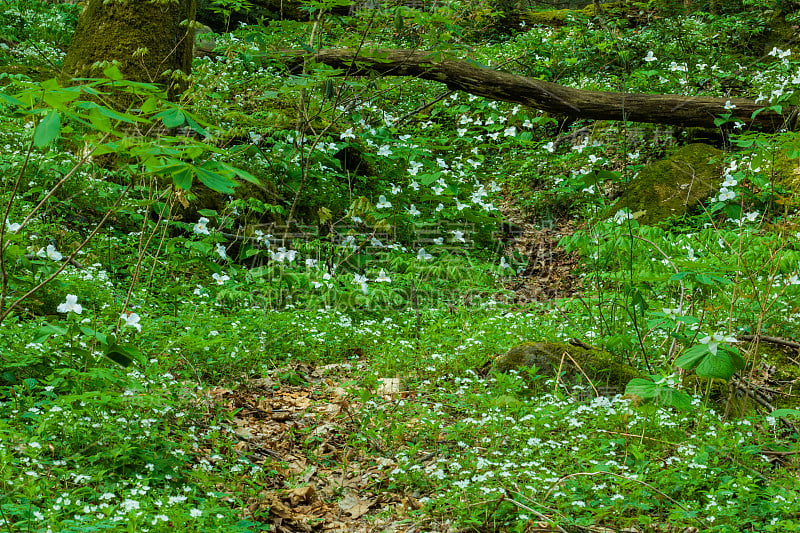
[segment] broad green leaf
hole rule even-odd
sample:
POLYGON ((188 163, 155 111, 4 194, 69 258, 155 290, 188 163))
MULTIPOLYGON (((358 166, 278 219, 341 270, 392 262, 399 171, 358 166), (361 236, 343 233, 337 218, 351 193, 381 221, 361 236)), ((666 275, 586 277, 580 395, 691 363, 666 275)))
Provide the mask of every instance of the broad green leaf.
POLYGON ((98 109, 92 109, 89 113, 89 119, 91 123, 95 128, 97 130, 104 133, 109 132, 113 130, 110 119, 107 117, 99 113, 98 109))
POLYGON ((40 121, 36 128, 34 136, 34 145, 40 148, 46 146, 57 138, 61 129, 61 122, 59 112, 55 110, 53 110, 40 121))
POLYGON ((46 325, 41 327, 37 329, 35 333, 34 342, 39 344, 43 342, 52 336, 56 336, 65 335, 68 330, 57 326, 50 325, 46 325))
POLYGON ((205 242, 193 241, 186 241, 185 246, 190 249, 193 249, 197 251, 202 255, 205 255, 211 252, 212 247, 211 244, 205 242))
POLYGON ((666 387, 662 389, 661 394, 662 402, 667 405, 683 410, 687 410, 691 409, 693 400, 690 395, 682 391, 674 389, 670 387, 666 387))
POLYGON ((235 175, 235 176, 253 184, 260 185, 260 181, 253 175, 239 168, 223 163, 217 163, 221 168, 235 175))
POLYGON ((133 361, 123 353, 115 349, 112 349, 104 354, 106 357, 123 367, 128 367, 133 361))
POLYGON ((188 114, 184 114, 185 118, 190 128, 204 136, 208 136, 209 134, 206 129, 205 129, 195 120, 188 114))
POLYGON ((729 354, 721 349, 715 354, 708 352, 705 358, 697 365, 696 372, 698 376, 702 377, 729 380, 736 371, 729 354))
POLYGON ((710 354, 707 345, 701 344, 692 347, 683 352, 674 362, 675 366, 686 369, 692 369, 702 361, 706 354, 710 354))
POLYGON ((141 107, 141 111, 145 114, 149 114, 153 112, 157 108, 158 102, 157 98, 151 96, 145 100, 141 107))
POLYGON ((656 396, 658 387, 654 382, 643 378, 634 378, 626 384, 625 393, 626 394, 638 396, 644 399, 652 398, 656 396))
POLYGON ((190 190, 193 180, 193 174, 190 165, 186 165, 182 167, 177 168, 176 167, 172 173, 173 183, 181 189, 186 190, 190 190))
POLYGON ((106 335, 86 326, 81 326, 80 329, 84 334, 90 337, 96 338, 101 344, 106 345, 107 343, 107 339, 106 335))
POLYGON ((202 167, 196 167, 195 169, 198 179, 212 190, 225 194, 233 194, 234 190, 234 187, 238 185, 234 180, 215 172, 206 169, 202 167))
POLYGON ((800 417, 800 410, 796 409, 788 408, 784 408, 780 409, 777 409, 770 413, 770 416, 777 418, 782 418, 790 416, 795 416, 800 417))
POLYGON ((172 108, 163 111, 155 115, 154 118, 161 119, 165 127, 170 128, 174 128, 183 125, 186 119, 185 114, 179 109, 172 108))
POLYGON ((117 81, 125 79, 117 65, 110 65, 103 70, 103 74, 108 78, 113 81, 117 81))
POLYGON ((4 101, 9 104, 14 106, 21 107, 25 107, 24 103, 20 100, 12 96, 6 94, 0 91, 0 100, 4 101))

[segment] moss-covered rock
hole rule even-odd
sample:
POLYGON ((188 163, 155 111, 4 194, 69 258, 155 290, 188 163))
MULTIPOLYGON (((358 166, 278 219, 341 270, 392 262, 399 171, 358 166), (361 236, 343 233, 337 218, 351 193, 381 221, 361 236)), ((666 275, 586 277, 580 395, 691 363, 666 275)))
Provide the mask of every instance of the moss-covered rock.
POLYGON ((603 350, 588 349, 561 342, 527 342, 515 346, 495 360, 492 370, 503 373, 536 366, 540 374, 553 377, 560 369, 565 375, 561 378, 571 382, 578 381, 585 372, 595 385, 614 392, 622 392, 626 384, 633 378, 642 377, 642 373, 629 365, 620 362, 619 358, 603 350))
MULTIPOLYGON (((598 15, 594 4, 592 3, 580 9, 564 9, 537 11, 531 11, 521 15, 521 19, 527 24, 536 25, 553 26, 557 27, 566 25, 572 18, 592 18, 598 15)), ((600 14, 608 16, 621 21, 629 20, 633 17, 637 17, 640 10, 637 3, 632 4, 624 2, 610 2, 601 4, 600 14)))
POLYGON ((625 193, 604 212, 603 219, 612 216, 619 210, 626 208, 637 214, 637 220, 643 224, 653 225, 674 217, 688 214, 718 190, 721 182, 722 163, 721 161, 722 151, 707 144, 695 143, 680 147, 669 157, 646 166, 629 184, 625 193))

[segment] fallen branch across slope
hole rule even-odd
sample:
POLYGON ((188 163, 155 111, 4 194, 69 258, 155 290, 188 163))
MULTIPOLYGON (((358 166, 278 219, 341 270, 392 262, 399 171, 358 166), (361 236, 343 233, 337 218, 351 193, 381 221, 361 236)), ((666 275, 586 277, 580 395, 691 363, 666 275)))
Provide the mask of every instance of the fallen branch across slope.
POLYGON ((582 90, 488 68, 469 61, 448 59, 438 52, 385 49, 356 51, 348 49, 328 49, 311 55, 296 53, 296 61, 301 61, 303 57, 312 57, 316 61, 342 70, 343 75, 357 76, 375 74, 387 76, 409 76, 443 83, 449 88, 492 99, 515 103, 555 114, 577 118, 601 120, 616 120, 695 127, 715 128, 714 120, 725 113, 751 127, 766 131, 775 131, 792 126, 787 116, 765 109, 753 117, 753 113, 765 107, 747 99, 680 96, 676 95, 641 94, 582 90), (729 110, 724 107, 729 99, 736 107, 729 110))

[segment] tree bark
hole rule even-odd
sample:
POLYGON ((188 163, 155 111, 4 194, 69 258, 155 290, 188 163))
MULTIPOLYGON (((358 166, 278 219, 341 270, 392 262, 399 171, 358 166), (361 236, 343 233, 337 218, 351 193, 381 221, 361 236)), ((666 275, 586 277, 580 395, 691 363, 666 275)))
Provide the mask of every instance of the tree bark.
POLYGON ((179 77, 164 75, 168 71, 179 71, 188 76, 191 71, 194 31, 189 23, 194 21, 197 0, 89 0, 81 15, 74 35, 63 64, 62 78, 102 76, 102 68, 95 67, 95 63, 116 61, 122 74, 129 80, 163 84, 173 98, 185 88, 179 77))
POLYGON ((537 79, 516 75, 482 66, 474 62, 448 59, 441 53, 421 51, 384 49, 356 51, 347 49, 321 50, 313 56, 315 60, 341 70, 343 75, 355 76, 377 74, 388 76, 410 76, 443 83, 449 88, 492 99, 520 104, 558 115, 585 119, 626 121, 675 125, 686 127, 716 128, 715 121, 721 115, 730 114, 732 118, 750 127, 766 131, 774 131, 793 126, 794 119, 765 109, 752 118, 753 114, 765 106, 748 99, 609 92, 576 89, 537 79), (726 109, 728 101, 736 107, 726 109))

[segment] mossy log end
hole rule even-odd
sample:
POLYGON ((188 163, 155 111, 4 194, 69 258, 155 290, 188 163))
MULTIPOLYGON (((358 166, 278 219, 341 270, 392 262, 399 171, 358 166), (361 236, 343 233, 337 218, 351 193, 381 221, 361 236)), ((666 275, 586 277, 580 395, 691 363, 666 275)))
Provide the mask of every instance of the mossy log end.
MULTIPOLYGON (((766 131, 774 131, 793 126, 786 116, 765 109, 752 118, 753 113, 765 107, 751 100, 738 98, 691 97, 676 95, 606 92, 576 89, 553 83, 493 69, 470 61, 449 59, 440 52, 386 49, 354 51, 349 49, 321 50, 312 56, 316 61, 341 70, 341 75, 358 76, 377 74, 387 76, 410 76, 442 83, 452 90, 457 90, 491 99, 520 104, 555 114, 584 119, 627 121, 675 125, 687 127, 716 127, 713 121, 721 115, 726 114, 750 127, 766 131), (737 107, 729 110, 725 108, 727 100, 737 107)), ((299 63, 306 54, 299 52, 288 52, 294 56, 289 62, 299 63)))

